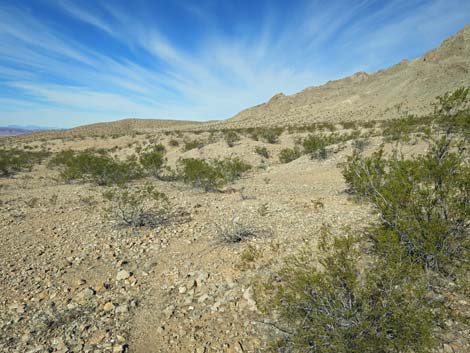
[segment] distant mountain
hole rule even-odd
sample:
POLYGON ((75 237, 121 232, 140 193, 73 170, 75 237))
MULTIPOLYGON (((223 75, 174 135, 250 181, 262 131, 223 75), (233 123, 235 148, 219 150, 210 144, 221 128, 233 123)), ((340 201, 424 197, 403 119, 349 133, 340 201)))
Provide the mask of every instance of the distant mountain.
POLYGON ((6 126, 0 126, 0 136, 14 136, 32 133, 35 132, 47 131, 52 130, 59 130, 58 128, 42 127, 43 126, 29 125, 25 126, 17 125, 8 125, 6 126))
POLYGON ((54 130, 59 130, 62 128, 54 127, 50 127, 35 125, 24 125, 26 126, 20 125, 11 124, 3 127, 4 128, 9 128, 23 130, 35 131, 54 130))

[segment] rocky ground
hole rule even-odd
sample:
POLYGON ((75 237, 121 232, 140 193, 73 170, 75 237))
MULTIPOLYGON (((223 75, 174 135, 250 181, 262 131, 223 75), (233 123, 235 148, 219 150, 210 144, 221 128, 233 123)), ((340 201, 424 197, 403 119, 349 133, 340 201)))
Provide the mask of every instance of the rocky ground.
MULTIPOLYGON (((292 146, 297 136, 284 134, 279 144, 271 145, 245 138, 230 149, 220 140, 189 152, 182 152, 181 147, 169 148, 168 141, 175 137, 162 135, 155 138, 167 146, 170 166, 181 156, 211 158, 227 156, 239 156, 256 167, 248 176, 236 182, 223 193, 206 193, 178 182, 150 181, 168 196, 173 210, 168 223, 156 228, 128 228, 117 225, 103 216, 106 203, 102 196, 104 188, 88 184, 64 184, 55 172, 41 165, 13 177, 0 179, 0 293, 0 352, 149 352, 259 352, 274 332, 269 320, 258 311, 254 289, 255 278, 272 272, 282 263, 282 259, 307 246, 314 248, 320 228, 329 224, 339 233, 359 229, 377 218, 368 205, 352 201, 346 192, 340 165, 352 151, 351 143, 332 147, 330 157, 325 161, 312 160, 306 156, 287 164, 279 164, 277 155, 281 148, 292 146), (233 244, 222 242, 220 229, 236 223, 252 225, 256 231, 250 240, 233 244), (267 146, 273 156, 266 161, 254 152, 254 146, 267 146)), ((123 156, 132 153, 138 142, 144 146, 146 136, 105 139, 38 141, 37 146, 44 145, 54 151, 64 148, 119 147, 116 153, 123 156)), ((468 327, 456 327, 441 349, 446 352, 470 352, 468 327)), ((403 148, 405 153, 421 152, 425 147, 422 143, 403 148)), ((366 154, 381 144, 381 138, 372 138, 366 154)), ((458 297, 459 310, 469 313, 468 302, 458 297)), ((179 137, 179 139, 208 138, 208 134, 179 137)))

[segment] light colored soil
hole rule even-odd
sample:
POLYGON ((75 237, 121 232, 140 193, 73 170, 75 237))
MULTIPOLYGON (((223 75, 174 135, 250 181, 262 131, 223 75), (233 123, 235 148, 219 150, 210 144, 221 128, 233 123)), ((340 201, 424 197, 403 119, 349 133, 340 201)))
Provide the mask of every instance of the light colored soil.
MULTIPOLYGON (((13 177, 0 179, 1 218, 0 223, 0 292, 0 352, 44 352, 48 349, 59 352, 259 352, 274 332, 258 309, 253 291, 255 279, 265 277, 280 267, 284 259, 307 247, 315 252, 320 228, 328 224, 337 235, 361 229, 377 217, 367 204, 360 204, 350 199, 341 172, 341 164, 352 151, 351 142, 331 147, 328 160, 320 161, 304 156, 288 164, 279 164, 278 157, 280 149, 294 146, 294 141, 305 134, 282 134, 279 144, 268 144, 245 137, 230 149, 221 138, 199 149, 183 152, 182 142, 195 139, 207 140, 210 133, 187 133, 177 137, 161 133, 150 137, 143 135, 104 139, 89 138, 42 141, 29 144, 51 150, 118 147, 115 152, 119 159, 131 155, 137 146, 160 142, 166 144, 169 165, 175 166, 179 157, 216 158, 237 156, 251 163, 255 168, 248 175, 226 188, 224 193, 206 193, 178 182, 149 181, 168 196, 173 209, 178 210, 169 225, 152 229, 144 228, 134 229, 118 227, 102 216, 106 203, 101 195, 105 188, 87 184, 64 184, 56 172, 42 165, 13 177), (256 236, 244 242, 229 245, 220 241, 218 230, 235 222, 256 226, 256 236), (253 151, 256 146, 267 146, 272 157, 265 161, 253 151), (254 261, 244 261, 244 251, 255 251, 254 261), (118 280, 116 275, 124 269, 130 278, 118 280), (169 141, 176 137, 182 145, 170 148, 169 141)), ((417 140, 416 144, 402 147, 404 154, 422 153, 427 145, 417 140)), ((457 352, 463 352, 462 333, 448 339, 457 352)), ((372 137, 364 153, 369 154, 382 143, 382 137, 372 137)))

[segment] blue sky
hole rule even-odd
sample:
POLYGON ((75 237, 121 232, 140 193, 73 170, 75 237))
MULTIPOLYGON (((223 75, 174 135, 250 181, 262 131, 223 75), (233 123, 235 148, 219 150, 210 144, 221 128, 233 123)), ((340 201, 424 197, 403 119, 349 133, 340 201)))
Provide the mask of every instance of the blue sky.
POLYGON ((264 102, 277 93, 292 94, 308 86, 316 85, 360 71, 373 71, 390 66, 405 58, 414 58, 435 47, 470 21, 470 0, 298 1, 257 1, 202 0, 144 1, 0 0, 0 125, 12 124, 69 127, 101 121, 108 121, 131 117, 195 120, 225 119, 250 106, 264 102))

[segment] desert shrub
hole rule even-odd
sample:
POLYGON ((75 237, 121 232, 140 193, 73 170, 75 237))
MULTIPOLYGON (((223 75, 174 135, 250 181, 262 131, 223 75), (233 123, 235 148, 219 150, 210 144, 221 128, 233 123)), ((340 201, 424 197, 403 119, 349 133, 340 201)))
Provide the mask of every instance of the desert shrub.
POLYGON ((50 154, 45 151, 39 151, 35 152, 31 151, 26 151, 18 149, 14 149, 8 150, 4 149, 0 149, 0 176, 6 177, 14 174, 21 171, 27 170, 31 170, 35 164, 39 164, 50 154))
POLYGON ((229 147, 233 147, 234 146, 236 142, 240 141, 240 136, 234 131, 230 131, 224 132, 224 139, 227 144, 229 147))
POLYGON ((470 88, 461 87, 453 92, 449 92, 436 98, 436 102, 434 105, 434 117, 436 118, 438 125, 448 133, 460 133, 465 139, 470 140, 470 88))
POLYGON ((309 155, 313 158, 320 159, 326 159, 327 155, 326 147, 331 144, 335 142, 332 138, 323 135, 319 135, 311 134, 303 140, 302 144, 304 153, 309 155))
POLYGON ((468 234, 470 227, 468 220, 470 213, 470 165, 463 149, 451 149, 452 140, 446 135, 432 142, 429 152, 414 159, 408 160, 395 152, 388 161, 380 151, 367 159, 356 154, 350 159, 343 173, 352 190, 367 197, 380 213, 383 227, 395 234, 410 256, 427 268, 448 273, 467 262, 470 246, 468 234))
POLYGON ((161 154, 165 154, 166 153, 166 149, 164 145, 162 144, 152 144, 150 145, 149 145, 145 148, 146 152, 156 152, 161 154))
POLYGON ((400 141, 407 142, 410 140, 410 134, 415 130, 417 122, 416 116, 410 115, 397 119, 390 120, 384 123, 385 127, 383 132, 384 138, 386 142, 400 141))
POLYGON ((470 102, 469 97, 470 88, 462 87, 452 92, 448 92, 441 96, 436 97, 436 101, 434 104, 434 111, 435 115, 446 120, 450 117, 454 116, 458 113, 462 111, 467 109, 470 102))
POLYGON ((356 129, 357 124, 356 123, 355 121, 345 121, 340 123, 344 129, 356 129))
POLYGON ((116 221, 121 224, 133 227, 140 227, 145 226, 150 227, 154 227, 163 223, 167 219, 168 209, 168 199, 165 194, 159 192, 150 184, 148 183, 142 186, 129 186, 122 188, 116 187, 103 193, 103 197, 110 202, 109 207, 105 208, 106 217, 116 221))
POLYGON ((319 129, 328 130, 332 132, 336 130, 336 128, 335 124, 327 122, 320 122, 319 124, 318 122, 316 127, 319 129))
POLYGON ((175 139, 171 139, 169 142, 169 145, 172 147, 177 147, 179 146, 179 142, 175 139))
POLYGON ((184 151, 189 151, 196 148, 200 149, 200 148, 204 147, 205 143, 202 141, 197 139, 195 140, 185 142, 184 147, 184 151))
POLYGON ((281 150, 279 155, 279 159, 281 163, 288 163, 301 157, 302 154, 300 150, 296 147, 294 148, 286 148, 281 150))
POLYGON ((217 239, 224 243, 233 244, 242 242, 251 239, 257 235, 257 229, 254 225, 240 221, 237 217, 230 222, 227 222, 222 225, 217 225, 217 239))
POLYGON ((258 129, 258 135, 266 142, 271 144, 275 144, 279 142, 279 138, 283 131, 283 129, 281 128, 266 128, 262 129, 258 129))
POLYGON ((236 268, 238 268, 243 271, 252 268, 257 259, 258 258, 262 255, 261 252, 251 245, 247 245, 249 246, 245 249, 244 249, 240 256, 240 261, 236 268))
POLYGON ((252 169, 251 165, 237 157, 232 158, 226 158, 222 160, 217 160, 213 161, 213 164, 216 169, 220 170, 224 177, 227 182, 232 182, 240 178, 243 174, 252 169))
POLYGON ((192 185, 195 187, 200 187, 207 191, 215 191, 227 183, 224 175, 221 170, 207 161, 202 159, 190 158, 180 159, 178 163, 179 165, 179 175, 184 182, 192 185))
POLYGON ((140 155, 139 160, 144 169, 151 175, 157 178, 160 178, 162 169, 166 163, 166 159, 163 152, 157 151, 153 151, 151 152, 145 152, 140 155))
POLYGON ((254 141, 259 141, 259 132, 260 132, 259 128, 248 128, 244 130, 244 132, 246 135, 246 136, 250 138, 254 141))
POLYGON ((78 152, 67 150, 56 154, 50 161, 49 166, 53 168, 58 167, 61 171, 61 175, 66 181, 79 180, 87 182, 92 182, 98 185, 123 184, 137 178, 141 177, 142 173, 141 169, 135 160, 123 161, 116 160, 110 156, 105 151, 89 150, 78 152))
POLYGON ((427 288, 420 269, 411 262, 400 257, 398 253, 390 254, 390 258, 375 258, 371 266, 361 269, 358 262, 362 252, 360 239, 352 236, 340 237, 323 236, 320 242, 320 253, 314 256, 308 250, 300 255, 287 260, 285 267, 275 275, 276 279, 267 282, 258 297, 260 305, 267 313, 274 311, 279 319, 274 325, 281 333, 271 347, 273 352, 363 353, 430 352, 434 345, 433 333, 438 321, 433 313, 433 308, 425 296, 427 288))
POLYGON ((259 155, 267 159, 269 158, 269 153, 266 147, 262 146, 256 146, 255 148, 255 152, 259 155))
POLYGON ((238 158, 227 158, 223 160, 219 160, 207 161, 202 159, 188 158, 179 160, 179 175, 183 181, 196 187, 200 187, 207 191, 213 191, 217 190, 228 183, 240 178, 243 174, 252 168, 249 164, 238 158))
POLYGON ((348 157, 347 162, 343 169, 343 175, 349 188, 349 191, 361 197, 365 197, 373 195, 377 189, 381 187, 385 170, 386 162, 383 157, 383 149, 380 149, 375 152, 369 157, 363 157, 359 151, 355 150, 352 155, 348 157))
POLYGON ((368 121, 363 121, 359 122, 359 125, 363 128, 370 129, 374 127, 375 127, 376 123, 376 121, 372 120, 368 121))
POLYGON ((362 138, 363 139, 357 139, 353 140, 352 144, 353 148, 359 151, 359 152, 363 152, 367 146, 368 146, 370 142, 366 139, 362 138))

